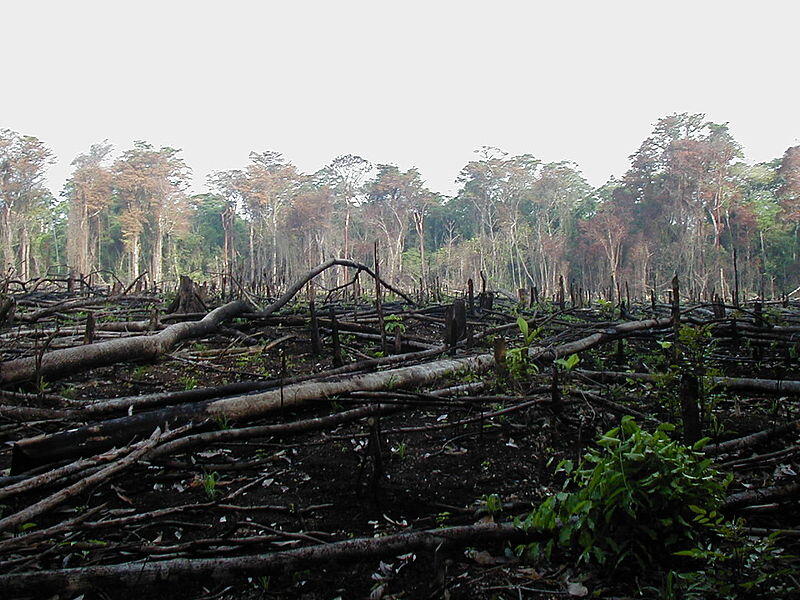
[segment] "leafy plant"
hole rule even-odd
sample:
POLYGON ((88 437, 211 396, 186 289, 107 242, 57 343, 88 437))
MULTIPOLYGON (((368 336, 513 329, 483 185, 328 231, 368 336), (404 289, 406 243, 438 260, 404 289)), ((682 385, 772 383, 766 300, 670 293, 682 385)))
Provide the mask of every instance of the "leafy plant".
POLYGON ((619 427, 612 429, 598 440, 598 448, 588 453, 576 470, 570 460, 561 462, 556 470, 567 474, 564 490, 576 486, 575 492, 563 491, 547 499, 519 525, 525 529, 538 530, 552 534, 546 542, 532 544, 520 550, 535 554, 543 551, 548 557, 555 548, 570 549, 577 546, 580 560, 615 567, 631 558, 646 567, 669 557, 671 553, 695 545, 699 537, 691 505, 712 512, 721 506, 730 477, 723 479, 711 467, 711 461, 699 452, 708 439, 701 440, 690 449, 670 439, 667 433, 675 427, 664 423, 652 434, 641 429, 631 417, 624 417, 619 427))
POLYGON ((204 491, 209 499, 215 499, 219 493, 217 487, 220 477, 216 471, 211 473, 207 473, 203 476, 202 483, 204 491))
POLYGON ((65 385, 60 391, 60 395, 68 399, 75 399, 77 396, 77 388, 73 385, 65 385))
POLYGON ((149 366, 143 365, 137 367, 132 371, 132 375, 135 379, 139 379, 143 377, 147 374, 149 370, 149 366))
POLYGON ((528 355, 531 344, 541 335, 541 327, 530 331, 528 322, 521 316, 517 318, 517 325, 524 341, 521 346, 509 349, 506 353, 506 361, 508 366, 509 374, 515 379, 521 380, 526 378, 539 372, 539 368, 528 360, 528 355))
POLYGON ((441 527, 445 526, 449 521, 452 514, 448 511, 444 511, 437 514, 435 518, 437 524, 441 527))
POLYGON ((614 320, 616 317, 616 311, 614 303, 611 301, 605 300, 601 298, 598 298, 599 311, 601 315, 605 318, 609 320, 614 320))
POLYGON ((481 503, 483 507, 488 513, 493 514, 500 512, 503 508, 501 499, 499 495, 495 494, 491 494, 485 495, 481 498, 481 503))
POLYGON ((396 446, 391 449, 392 453, 396 455, 401 460, 406 457, 407 451, 407 444, 404 442, 399 442, 396 446))
POLYGON ((754 538, 747 535, 741 521, 726 521, 714 511, 710 513, 698 507, 693 507, 696 513, 695 522, 710 529, 714 537, 688 550, 680 551, 674 554, 692 559, 698 566, 697 570, 684 571, 672 570, 667 575, 667 586, 673 592, 672 597, 684 600, 705 600, 711 598, 726 600, 733 600, 741 598, 791 597, 800 590, 793 576, 797 571, 795 557, 787 556, 777 542, 777 533, 763 538, 754 538))
POLYGON ((405 332, 406 328, 402 321, 402 317, 395 314, 385 316, 384 321, 385 331, 388 333, 393 333, 399 331, 401 334, 405 332))
POLYGON ((554 361, 562 370, 566 371, 570 371, 576 367, 579 364, 581 360, 580 356, 576 354, 572 354, 565 358, 559 358, 554 361))
POLYGON ((178 379, 178 382, 182 385, 184 390, 191 390, 197 387, 198 383, 197 378, 190 376, 183 376, 178 379))

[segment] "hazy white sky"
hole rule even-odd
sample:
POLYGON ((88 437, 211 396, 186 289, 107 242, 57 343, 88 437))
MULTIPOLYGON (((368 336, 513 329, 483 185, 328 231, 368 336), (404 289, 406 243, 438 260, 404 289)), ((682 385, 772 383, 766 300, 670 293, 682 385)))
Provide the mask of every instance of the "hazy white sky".
POLYGON ((338 154, 356 153, 374 162, 394 162, 402 168, 417 166, 433 190, 452 192, 458 172, 480 145, 494 145, 513 153, 530 153, 545 161, 574 160, 595 186, 626 170, 627 161, 659 117, 675 112, 703 112, 716 121, 728 121, 751 161, 779 157, 788 146, 800 143, 800 85, 797 42, 800 3, 793 1, 640 0, 546 1, 293 1, 67 1, 3 0, 0 6, 0 53, 1 57, 0 126, 42 138, 59 156, 48 177, 56 194, 70 171, 70 162, 93 143, 107 138, 121 151, 139 139, 183 149, 199 192, 209 171, 243 167, 251 150, 280 150, 303 171, 314 171, 338 154))

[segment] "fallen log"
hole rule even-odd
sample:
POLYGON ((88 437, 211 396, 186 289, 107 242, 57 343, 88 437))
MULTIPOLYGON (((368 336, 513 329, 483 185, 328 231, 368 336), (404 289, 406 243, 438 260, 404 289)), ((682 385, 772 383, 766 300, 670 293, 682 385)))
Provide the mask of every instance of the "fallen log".
MULTIPOLYGON (((165 352, 184 339, 203 336, 217 330, 222 322, 252 310, 250 305, 242 301, 233 301, 212 311, 199 321, 177 323, 166 328, 155 335, 118 339, 76 348, 67 348, 45 353, 39 362, 38 357, 28 357, 0 363, 0 385, 41 378, 49 379, 84 370, 130 360, 145 360, 152 359, 165 352)), ((290 287, 279 299, 264 310, 254 314, 260 317, 270 316, 285 305, 312 279, 327 269, 336 266, 345 266, 366 271, 375 276, 369 268, 359 263, 346 260, 332 259, 312 269, 290 287)), ((413 305, 412 300, 395 288, 376 277, 381 285, 400 295, 413 305)), ((39 315, 48 310, 60 310, 64 305, 53 307, 39 311, 39 315)))
POLYGON ((40 501, 4 518, 0 519, 0 531, 16 528, 36 516, 52 508, 127 467, 132 465, 153 449, 160 439, 162 432, 160 428, 156 428, 148 440, 143 442, 125 457, 115 461, 103 469, 88 476, 40 501))
POLYGON ((110 296, 98 298, 82 298, 64 301, 38 310, 27 314, 22 313, 17 316, 18 320, 28 323, 34 323, 41 319, 66 310, 90 307, 122 300, 129 301, 160 302, 160 299, 150 296, 129 296, 122 294, 123 295, 110 296))
MULTIPOLYGON (((732 391, 743 391, 776 394, 800 394, 800 381, 767 379, 722 377, 711 377, 707 379, 716 386, 732 391)), ((632 373, 612 371, 600 371, 574 370, 576 374, 601 382, 633 380, 654 383, 660 380, 659 375, 644 373, 632 373)))
POLYGON ((127 447, 113 449, 101 455, 69 463, 60 467, 29 477, 19 476, 23 478, 4 485, 5 481, 17 479, 14 477, 0 478, 0 500, 16 495, 33 491, 53 484, 71 475, 78 473, 83 473, 92 468, 107 462, 114 460, 129 450, 127 447))
POLYGON ((311 380, 321 380, 339 375, 361 371, 373 370, 379 367, 415 362, 436 356, 445 351, 444 346, 417 352, 365 360, 322 372, 295 376, 282 379, 275 379, 237 382, 218 386, 149 394, 100 400, 76 411, 82 417, 93 417, 123 412, 138 412, 144 409, 233 396, 270 389, 311 380))
POLYGON ((311 270, 302 278, 297 281, 274 303, 264 310, 255 313, 256 316, 265 317, 271 315, 287 303, 312 279, 327 269, 336 266, 344 266, 367 272, 371 276, 382 286, 401 297, 410 305, 417 305, 414 301, 404 293, 383 280, 368 267, 360 263, 348 260, 340 259, 330 259, 311 270))
MULTIPOLYGON (((310 400, 318 400, 356 391, 373 391, 428 384, 438 379, 461 371, 479 373, 489 370, 495 365, 493 353, 466 358, 441 360, 428 363, 350 377, 339 380, 291 385, 275 390, 178 406, 111 420, 105 422, 68 431, 21 440, 14 444, 12 452, 12 474, 59 459, 96 454, 114 445, 125 443, 135 435, 151 431, 155 427, 216 418, 223 418, 233 421, 256 418, 275 411, 298 407, 310 400)), ((553 347, 532 349, 534 358, 544 362, 591 348, 601 343, 639 330, 670 325, 668 319, 627 322, 591 335, 583 339, 553 347)), ((441 350, 434 349, 418 353, 434 355, 441 350)))
POLYGON ((724 504, 724 508, 729 509, 734 509, 757 504, 790 498, 800 495, 800 483, 795 482, 784 485, 769 487, 745 491, 733 494, 726 499, 724 504))
POLYGON ((479 372, 490 369, 493 362, 491 354, 468 358, 447 360, 345 378, 337 381, 304 383, 255 394, 213 400, 163 409, 116 419, 59 433, 34 437, 14 443, 12 451, 12 475, 55 460, 95 454, 114 445, 124 444, 136 435, 151 431, 156 427, 165 427, 168 422, 172 424, 218 418, 224 418, 233 421, 256 418, 275 411, 297 407, 309 400, 317 400, 359 390, 377 390, 429 384, 438 379, 461 370, 479 372))
POLYGON ((34 591, 38 595, 55 592, 80 592, 95 589, 130 588, 189 579, 223 581, 249 576, 283 573, 336 561, 374 560, 386 556, 394 556, 415 551, 434 551, 440 548, 448 549, 499 542, 522 542, 536 535, 527 533, 511 524, 497 524, 491 523, 403 533, 376 538, 360 538, 259 555, 194 559, 176 559, 160 561, 145 560, 118 564, 28 572, 0 575, 0 590, 15 594, 34 591))
POLYGON ((625 322, 571 342, 552 347, 531 347, 528 352, 531 359, 545 362, 555 360, 561 357, 581 352, 603 343, 624 337, 629 334, 648 329, 661 329, 671 326, 674 321, 670 318, 652 319, 625 322))
POLYGON ((176 323, 153 335, 117 339, 76 347, 57 350, 43 354, 40 366, 36 357, 28 357, 6 361, 0 364, 0 384, 15 383, 39 378, 48 379, 129 360, 143 360, 154 359, 185 339, 207 335, 217 329, 219 324, 250 309, 249 305, 240 301, 234 301, 215 309, 199 321, 176 323))
POLYGON ((704 452, 708 455, 713 456, 724 453, 729 453, 753 446, 757 445, 773 437, 778 437, 790 432, 800 431, 800 420, 798 420, 741 437, 725 441, 717 444, 709 445, 704 448, 704 452))

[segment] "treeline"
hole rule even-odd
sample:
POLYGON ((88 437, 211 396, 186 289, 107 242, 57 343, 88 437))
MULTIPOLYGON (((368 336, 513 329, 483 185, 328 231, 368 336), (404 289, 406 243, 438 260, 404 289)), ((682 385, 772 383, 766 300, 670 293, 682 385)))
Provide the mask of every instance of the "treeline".
POLYGON ((798 226, 800 222, 800 145, 772 161, 748 166, 727 125, 710 122, 702 115, 677 114, 662 118, 631 158, 626 175, 593 189, 572 162, 545 163, 530 155, 512 156, 495 148, 483 147, 458 175, 459 190, 452 198, 430 191, 416 168, 404 171, 392 164, 373 164, 355 155, 341 155, 316 173, 302 173, 279 152, 252 153, 242 169, 214 172, 208 179, 208 194, 188 195, 189 169, 178 150, 139 142, 113 160, 109 144, 97 144, 73 161, 74 171, 57 199, 43 185, 44 173, 53 156, 43 141, 8 130, 0 130, 0 245, 7 276, 27 279, 56 270, 131 280, 146 272, 149 281, 159 283, 188 272, 198 279, 223 277, 240 285, 278 286, 318 263, 337 256, 371 264, 377 239, 384 273, 392 281, 417 288, 436 284, 461 290, 466 280, 482 271, 495 287, 510 290, 536 286, 543 295, 553 294, 560 277, 584 289, 598 291, 626 284, 633 295, 665 288, 675 271, 697 296, 730 295, 735 261, 741 291, 771 295, 796 289, 800 278, 798 226))

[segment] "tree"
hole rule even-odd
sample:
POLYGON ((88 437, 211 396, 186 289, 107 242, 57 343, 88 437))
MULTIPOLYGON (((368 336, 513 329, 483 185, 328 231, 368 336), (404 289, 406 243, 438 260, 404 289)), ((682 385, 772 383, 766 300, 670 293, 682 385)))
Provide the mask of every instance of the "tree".
POLYGON ((31 229, 36 226, 35 213, 45 207, 51 195, 43 185, 46 166, 53 162, 52 152, 40 140, 32 136, 22 135, 4 128, 0 133, 0 246, 2 250, 4 269, 10 268, 25 280, 30 278, 32 261, 31 250, 31 229), (17 252, 13 251, 16 240, 17 252))
POLYGON ((741 199, 736 179, 736 162, 741 156, 740 147, 730 135, 727 125, 710 122, 701 114, 683 114, 668 115, 657 122, 652 133, 631 158, 631 165, 614 196, 631 207, 634 226, 631 233, 647 246, 644 253, 657 258, 658 278, 667 280, 675 270, 681 272, 699 292, 707 292, 717 277, 720 287, 725 285, 724 269, 730 264, 731 247, 725 248, 725 240, 732 244, 731 236, 724 233, 731 228, 731 216, 741 199))
POLYGON ((80 273, 88 274, 98 268, 100 255, 100 239, 102 218, 112 202, 112 173, 105 163, 113 148, 107 141, 91 146, 88 154, 79 155, 72 163, 75 168, 65 187, 64 193, 69 203, 67 254, 68 264, 80 273))
POLYGON ((154 283, 162 280, 164 256, 164 242, 183 213, 184 203, 184 189, 190 171, 177 150, 166 147, 157 150, 146 142, 136 141, 133 149, 126 151, 114 165, 114 185, 123 202, 123 210, 120 218, 125 243, 129 253, 131 276, 139 277, 140 259, 143 237, 148 242, 150 278, 154 283))
POLYGON ((222 267, 223 272, 227 277, 231 276, 232 268, 235 252, 233 239, 236 214, 237 210, 244 202, 245 176, 241 170, 216 171, 208 177, 208 184, 218 192, 223 202, 219 215, 223 231, 222 267))
POLYGON ((421 254, 424 258, 424 221, 428 206, 433 201, 430 193, 425 187, 417 169, 412 168, 404 172, 394 165, 382 164, 377 166, 377 174, 368 186, 368 209, 383 233, 389 253, 389 272, 391 277, 400 277, 403 273, 403 255, 410 217, 414 220, 416 230, 420 238, 421 254))
POLYGON ((272 285, 277 284, 279 264, 282 257, 280 246, 279 226, 285 210, 290 204, 302 180, 294 165, 286 161, 281 153, 270 151, 259 153, 252 152, 241 184, 245 213, 249 216, 250 234, 250 276, 252 283, 258 280, 259 268, 270 267, 272 285))
POLYGON ((362 203, 364 199, 363 186, 369 173, 373 170, 373 165, 367 160, 355 155, 348 154, 337 157, 318 174, 320 181, 334 192, 336 201, 336 208, 344 212, 343 238, 341 256, 346 259, 350 259, 352 255, 351 243, 352 211, 362 203))

